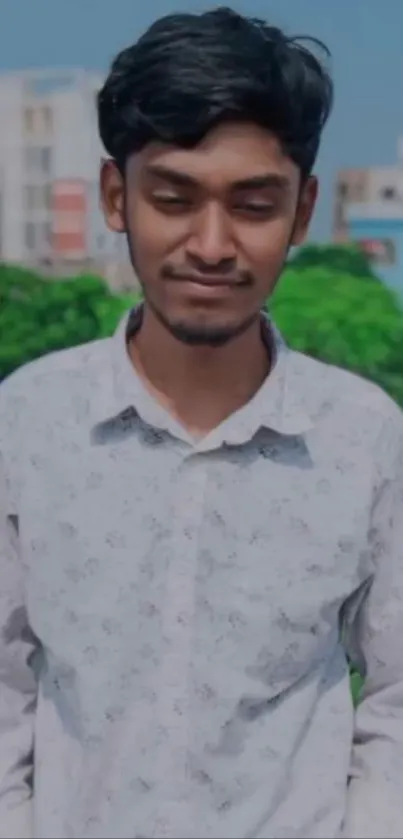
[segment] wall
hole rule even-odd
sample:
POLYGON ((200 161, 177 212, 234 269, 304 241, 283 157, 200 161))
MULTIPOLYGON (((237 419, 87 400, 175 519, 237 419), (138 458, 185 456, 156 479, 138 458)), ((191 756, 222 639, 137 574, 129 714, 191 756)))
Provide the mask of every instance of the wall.
POLYGON ((55 178, 65 179, 78 178, 89 181, 98 177, 100 160, 103 153, 102 145, 98 138, 96 106, 95 102, 97 89, 101 83, 101 79, 83 72, 72 79, 73 84, 68 88, 61 91, 55 91, 49 100, 54 117, 53 156, 53 172, 55 178))
POLYGON ((359 202, 368 201, 369 197, 369 184, 368 169, 349 169, 339 171, 337 175, 334 189, 333 210, 333 240, 336 242, 345 242, 348 237, 348 231, 346 217, 346 211, 349 204, 353 202, 359 202))
POLYGON ((402 200, 403 196, 403 169, 400 164, 399 166, 392 166, 374 167, 369 170, 369 182, 370 202, 402 200))
POLYGON ((24 241, 22 219, 24 214, 22 185, 23 175, 22 112, 22 90, 19 81, 7 76, 0 79, 0 172, 3 210, 1 221, 2 228, 1 233, 2 251, 0 256, 2 260, 18 261, 24 252, 24 241))

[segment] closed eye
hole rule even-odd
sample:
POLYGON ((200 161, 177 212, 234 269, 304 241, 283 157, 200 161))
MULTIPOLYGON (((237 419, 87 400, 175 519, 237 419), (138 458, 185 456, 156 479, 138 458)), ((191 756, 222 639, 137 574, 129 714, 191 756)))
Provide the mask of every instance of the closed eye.
POLYGON ((252 214, 258 216, 265 216, 271 215, 275 210, 275 206, 271 203, 263 202, 259 201, 254 202, 250 201, 235 205, 234 209, 238 212, 252 214))
POLYGON ((190 201, 185 197, 167 193, 158 193, 153 196, 154 200, 158 203, 170 205, 189 205, 190 201))

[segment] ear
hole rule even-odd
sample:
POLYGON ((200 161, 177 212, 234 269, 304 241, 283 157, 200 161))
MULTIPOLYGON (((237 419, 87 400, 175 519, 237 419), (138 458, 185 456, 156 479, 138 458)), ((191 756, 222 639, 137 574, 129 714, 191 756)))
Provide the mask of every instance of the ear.
POLYGON ((114 232, 125 232, 124 195, 124 179, 115 162, 111 159, 102 160, 100 174, 100 195, 101 205, 107 227, 114 232))
POLYGON ((318 179, 314 176, 309 176, 302 186, 300 192, 297 209, 296 216, 291 244, 293 246, 300 246, 305 240, 316 203, 318 192, 318 179))

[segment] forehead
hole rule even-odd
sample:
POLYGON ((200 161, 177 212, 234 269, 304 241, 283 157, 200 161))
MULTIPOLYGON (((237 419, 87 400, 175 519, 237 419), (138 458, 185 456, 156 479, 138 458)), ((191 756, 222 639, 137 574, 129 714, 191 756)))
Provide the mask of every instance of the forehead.
POLYGON ((237 123, 229 123, 221 125, 209 132, 199 145, 190 149, 156 143, 151 143, 139 154, 134 156, 131 162, 134 171, 147 173, 148 167, 159 166, 185 174, 204 184, 216 187, 273 174, 284 176, 290 183, 299 181, 298 167, 284 153, 277 138, 269 132, 253 124, 237 123))

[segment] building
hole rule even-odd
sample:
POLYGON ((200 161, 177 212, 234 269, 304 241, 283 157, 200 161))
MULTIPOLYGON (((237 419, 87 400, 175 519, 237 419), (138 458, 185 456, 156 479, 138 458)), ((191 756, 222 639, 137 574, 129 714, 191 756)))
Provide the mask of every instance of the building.
POLYGON ((393 288, 403 294, 403 140, 399 140, 398 149, 398 162, 393 166, 383 166, 365 169, 350 169, 339 172, 335 187, 333 237, 336 242, 354 241, 365 251, 380 277, 393 288))
POLYGON ((361 204, 351 205, 347 212, 348 233, 350 241, 355 241, 367 255, 373 265, 376 272, 386 284, 400 295, 403 295, 403 203, 390 205, 387 201, 376 202, 367 205, 361 204))
POLYGON ((383 203, 387 206, 392 206, 396 203, 403 202, 403 144, 400 148, 402 153, 401 161, 395 166, 384 166, 365 169, 348 169, 340 171, 337 176, 334 195, 333 220, 333 239, 337 242, 342 242, 348 240, 348 211, 350 206, 361 204, 366 205, 383 203))
POLYGON ((123 273, 127 279, 127 253, 124 238, 106 230, 100 211, 98 193, 99 165, 104 152, 97 130, 96 95, 104 79, 99 74, 82 70, 39 70, 0 75, 0 260, 33 266, 57 275, 71 275, 82 269, 101 270, 107 277, 112 269, 115 285, 119 286, 119 265, 124 266, 123 273))

